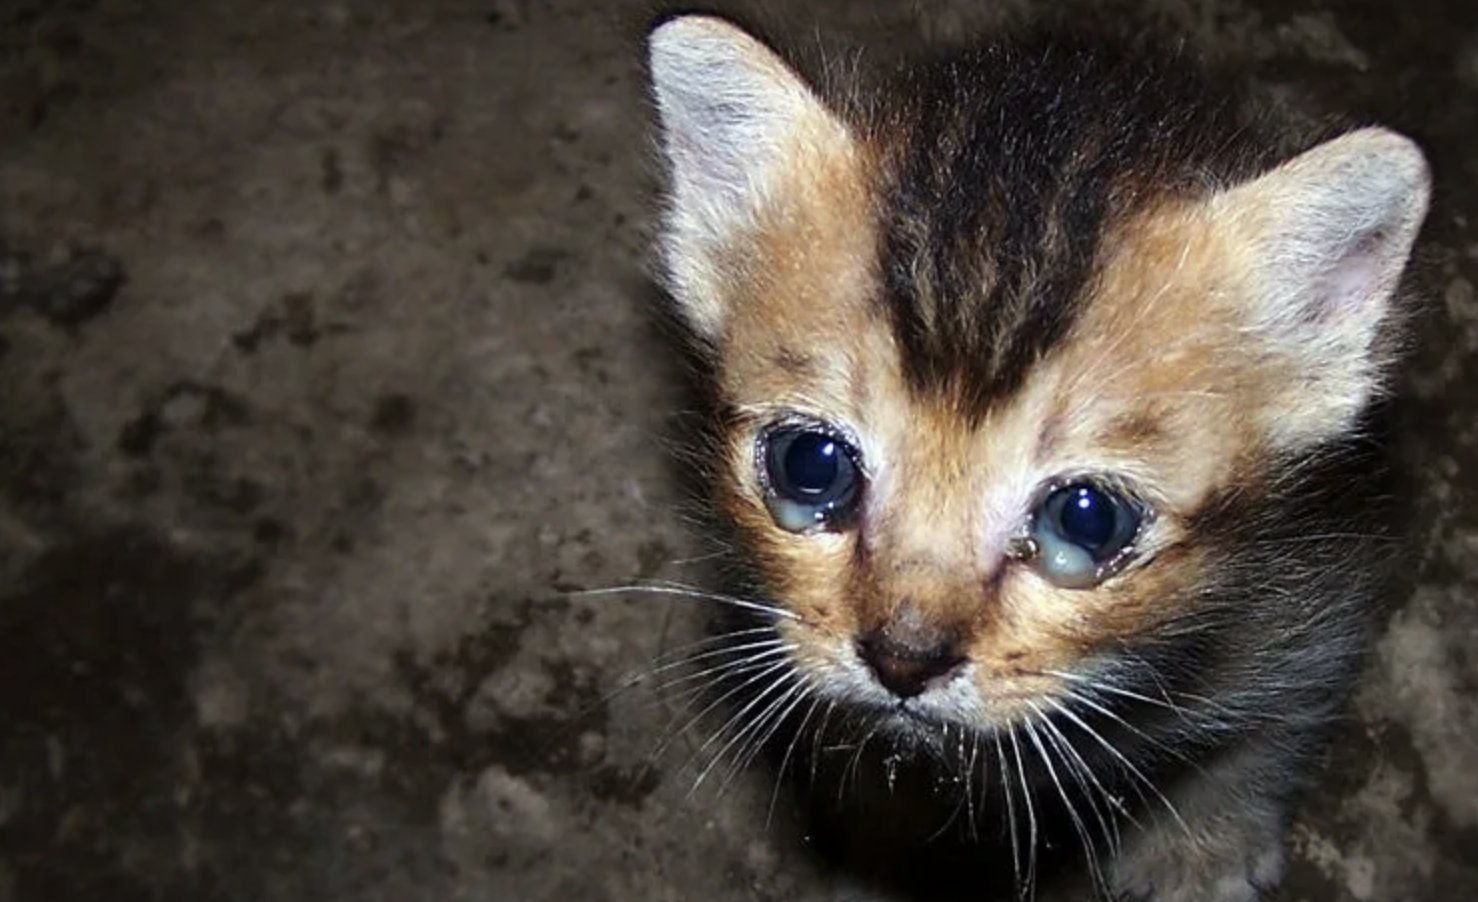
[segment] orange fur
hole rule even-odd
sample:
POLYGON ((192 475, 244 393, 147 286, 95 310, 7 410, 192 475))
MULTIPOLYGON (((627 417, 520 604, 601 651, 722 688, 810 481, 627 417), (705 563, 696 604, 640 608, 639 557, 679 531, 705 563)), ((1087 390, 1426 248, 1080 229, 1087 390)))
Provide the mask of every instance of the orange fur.
MULTIPOLYGON (((714 17, 678 16, 653 30, 650 61, 672 179, 662 238, 665 281, 710 366, 719 411, 717 499, 740 536, 800 679, 754 721, 774 732, 810 694, 858 711, 945 754, 956 724, 967 796, 980 737, 1010 742, 1021 799, 1055 790, 1092 861, 1095 844, 1052 760, 1055 756, 1099 815, 1071 737, 1097 744, 1129 769, 1092 788, 1114 809, 1143 783, 1186 822, 1134 760, 1164 779, 1187 812, 1186 838, 1156 819, 1115 859, 1103 889, 1173 902, 1249 899, 1278 880, 1283 800, 1354 672, 1379 570, 1378 465, 1356 436, 1397 348, 1396 286, 1426 208, 1429 177, 1418 147, 1383 128, 1352 131, 1289 159, 1252 110, 1173 56, 1079 39, 1006 41, 904 69, 875 99, 831 107, 771 50, 714 17), (1201 749, 1193 782, 1157 762, 1149 747, 1201 749)), ((1010 775, 1002 786, 1016 850, 1010 775)), ((1038 821, 1028 807, 1033 855, 1038 821)))
POLYGON ((1277 376, 1240 332, 1241 248, 1195 205, 1178 201, 1126 225, 1112 234, 1083 318, 1065 341, 1036 367, 1020 391, 979 424, 968 423, 946 399, 918 395, 907 386, 888 322, 877 306, 868 156, 861 151, 804 160, 780 182, 785 202, 769 212, 735 255, 751 262, 725 302, 729 315, 719 348, 723 392, 742 414, 730 439, 728 513, 753 540, 773 590, 803 621, 788 627, 803 666, 823 668, 856 636, 888 624, 906 603, 937 629, 963 638, 981 696, 994 701, 993 715, 1009 720, 1023 699, 1057 685, 1044 671, 1066 669, 1103 644, 1174 615, 1180 588, 1195 583, 1201 551, 1182 544, 1187 520, 1208 497, 1237 481, 1254 480, 1263 436, 1256 412, 1266 407, 1277 376), (1143 540, 1146 553, 1131 570, 1087 591, 1055 587, 1002 555, 1006 540, 1018 530, 1034 485, 1058 473, 1101 470, 1130 473, 1155 501, 1159 513, 1143 540), (861 528, 838 535, 796 535, 777 528, 765 508, 756 471, 755 440, 769 416, 794 410, 855 428, 870 480, 861 528))

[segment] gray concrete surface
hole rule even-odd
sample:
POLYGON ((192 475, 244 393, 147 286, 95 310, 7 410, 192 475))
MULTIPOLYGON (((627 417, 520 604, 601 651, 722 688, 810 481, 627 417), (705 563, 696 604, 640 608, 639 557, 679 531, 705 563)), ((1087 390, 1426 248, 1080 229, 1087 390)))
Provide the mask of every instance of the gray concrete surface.
MULTIPOLYGON (((706 612, 666 598, 570 595, 639 578, 701 579, 703 548, 685 523, 660 438, 679 395, 676 366, 647 322, 648 130, 635 42, 646 5, 533 0, 346 2, 0 1, 0 899, 700 899, 864 897, 868 890, 822 870, 808 853, 760 770, 690 793, 695 729, 651 759, 673 706, 646 688, 604 699, 621 675, 702 634, 706 612)), ((1250 61, 1272 86, 1404 128, 1425 143, 1438 170, 1437 200, 1424 243, 1431 305, 1402 385, 1400 454, 1418 524, 1408 594, 1393 611, 1321 788, 1298 819, 1288 900, 1449 900, 1478 898, 1478 517, 1477 513, 1478 232, 1478 8, 1470 2, 1166 0, 1136 5, 1250 61)), ((993 18, 997 4, 815 1, 767 8, 785 26, 890 50, 965 33, 993 18)))

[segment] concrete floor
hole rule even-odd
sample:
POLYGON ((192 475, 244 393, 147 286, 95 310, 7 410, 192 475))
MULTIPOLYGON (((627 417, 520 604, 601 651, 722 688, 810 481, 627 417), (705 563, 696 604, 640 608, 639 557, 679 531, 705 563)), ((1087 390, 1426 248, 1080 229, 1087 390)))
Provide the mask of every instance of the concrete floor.
MULTIPOLYGON (((649 761, 671 711, 649 688, 603 698, 624 673, 701 634, 707 612, 669 600, 569 594, 644 578, 702 579, 661 439, 678 398, 676 364, 648 323, 649 133, 635 43, 648 4, 518 0, 346 2, 0 1, 0 899, 808 899, 868 894, 815 862, 781 804, 767 825, 771 786, 762 768, 690 794, 695 730, 649 761)), ((1430 305, 1402 391, 1400 454, 1418 524, 1408 594, 1392 612, 1323 785, 1299 816, 1287 901, 1478 899, 1478 402, 1478 190, 1478 3, 1165 0, 1136 4, 1245 59, 1288 97, 1317 99, 1411 132, 1432 154, 1439 186, 1423 249, 1430 305)), ((767 6, 784 27, 889 50, 966 33, 991 19, 1000 4, 818 1, 767 6)))

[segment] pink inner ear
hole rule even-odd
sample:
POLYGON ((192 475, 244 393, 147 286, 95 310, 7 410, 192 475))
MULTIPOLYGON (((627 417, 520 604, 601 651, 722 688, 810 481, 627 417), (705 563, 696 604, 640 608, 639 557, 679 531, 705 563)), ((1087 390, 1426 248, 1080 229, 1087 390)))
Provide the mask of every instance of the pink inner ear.
POLYGON ((1383 266, 1382 251, 1387 249, 1387 239, 1383 232, 1377 231, 1358 238, 1345 247, 1345 251, 1323 275, 1317 296, 1317 306, 1305 313, 1314 321, 1326 321, 1360 313, 1362 308, 1378 297, 1383 266))

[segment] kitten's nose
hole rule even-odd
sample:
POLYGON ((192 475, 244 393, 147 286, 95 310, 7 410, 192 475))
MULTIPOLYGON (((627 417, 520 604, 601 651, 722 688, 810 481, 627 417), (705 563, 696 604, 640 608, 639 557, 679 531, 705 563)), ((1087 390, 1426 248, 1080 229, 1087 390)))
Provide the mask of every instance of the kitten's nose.
POLYGON ((881 685, 902 699, 915 697, 934 684, 945 682, 966 661, 953 642, 943 641, 923 645, 898 642, 879 631, 858 640, 858 652, 873 672, 881 685))

